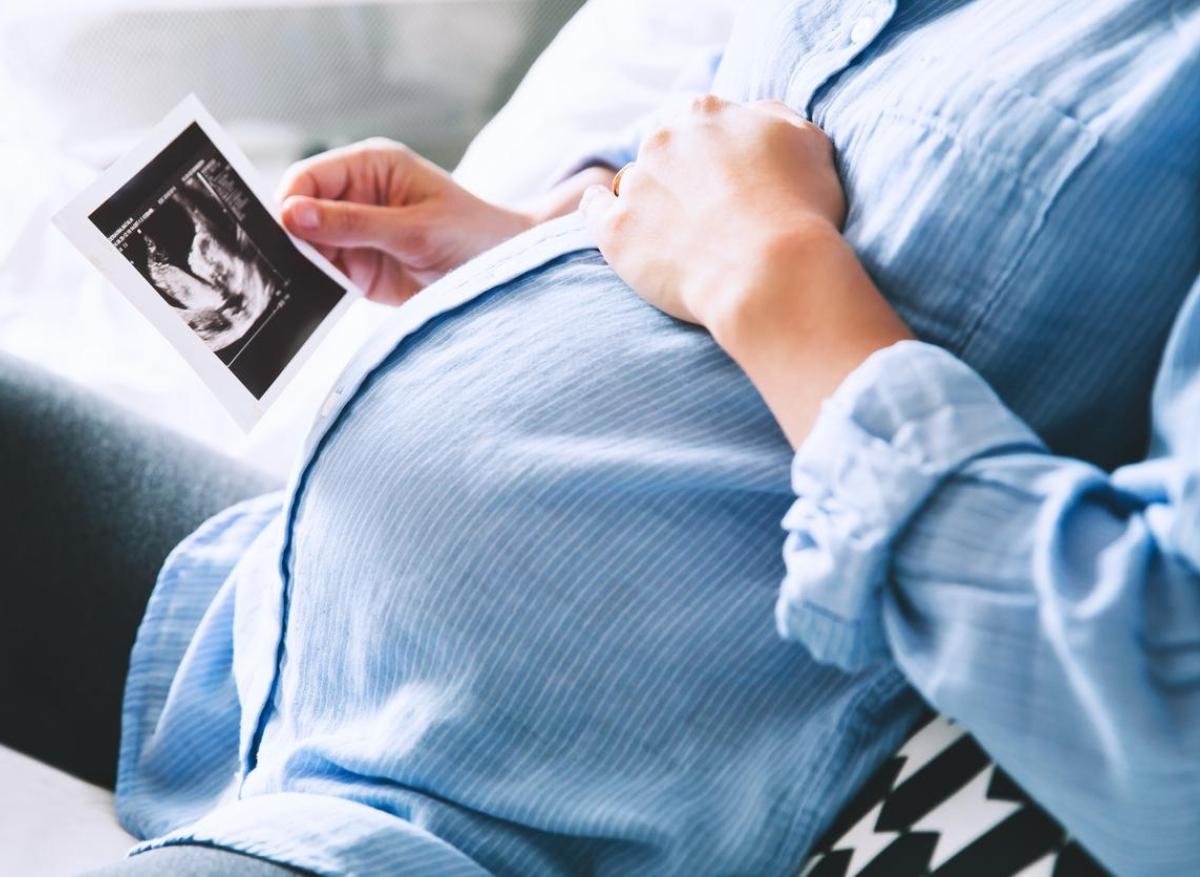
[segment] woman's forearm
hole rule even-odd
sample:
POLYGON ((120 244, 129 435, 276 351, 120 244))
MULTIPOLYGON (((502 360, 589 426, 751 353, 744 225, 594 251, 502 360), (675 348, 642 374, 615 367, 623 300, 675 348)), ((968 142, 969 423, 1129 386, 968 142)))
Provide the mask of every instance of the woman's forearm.
POLYGON ((875 351, 913 336, 881 296, 848 244, 832 225, 817 225, 770 241, 765 252, 747 255, 747 276, 733 282, 726 294, 708 297, 715 307, 703 320, 717 341, 744 370, 764 398, 793 446, 798 446, 808 434, 823 402, 855 368, 875 351))
POLYGON ((591 165, 564 180, 546 192, 525 200, 517 206, 517 210, 527 217, 533 226, 570 213, 578 207, 583 192, 591 185, 611 186, 616 170, 604 165, 591 165))

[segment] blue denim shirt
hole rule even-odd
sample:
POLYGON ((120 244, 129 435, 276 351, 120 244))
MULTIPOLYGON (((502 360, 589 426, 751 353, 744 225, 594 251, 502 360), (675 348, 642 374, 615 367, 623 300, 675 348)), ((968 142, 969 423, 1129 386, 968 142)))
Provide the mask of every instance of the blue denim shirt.
MULTIPOLYGON (((337 382, 286 492, 236 507, 207 523, 168 559, 135 646, 126 697, 117 800, 123 824, 149 843, 209 842, 329 874, 797 874, 815 838, 910 726, 925 698, 965 723, 1101 859, 1124 874, 1193 873, 1197 862, 1196 619, 1195 481, 1187 467, 1196 391, 1163 390, 1158 462, 1104 474, 1146 453, 1149 393, 1169 329, 1200 269, 1200 4, 1115 0, 1059 3, 795 0, 746 6, 710 86, 734 100, 776 97, 807 113, 832 135, 851 207, 845 233, 884 292, 923 340, 878 354, 840 390, 795 458, 752 386, 709 337, 648 307, 606 267, 572 216, 489 251, 403 306, 337 382)), ((1197 348, 1185 339, 1165 385, 1181 387, 1197 348)))

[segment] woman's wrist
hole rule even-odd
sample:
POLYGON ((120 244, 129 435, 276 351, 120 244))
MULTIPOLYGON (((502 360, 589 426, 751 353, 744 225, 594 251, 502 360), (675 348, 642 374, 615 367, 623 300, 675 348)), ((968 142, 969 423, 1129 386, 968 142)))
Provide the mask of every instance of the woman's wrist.
POLYGON ((589 186, 596 185, 610 186, 616 171, 605 165, 590 165, 564 180, 548 191, 525 201, 518 205, 515 209, 531 227, 572 212, 578 207, 582 194, 589 186))
POLYGON ((876 351, 913 336, 878 291, 847 243, 832 224, 816 221, 788 235, 774 235, 746 259, 747 273, 719 295, 706 297, 714 303, 713 312, 703 315, 705 325, 724 349, 741 366, 766 400, 792 444, 797 447, 809 432, 824 399, 831 395, 848 375, 876 351))
POLYGON ((709 288, 699 290, 693 310, 699 320, 726 351, 733 355, 742 347, 751 346, 804 296, 809 283, 806 277, 806 266, 828 258, 830 249, 844 245, 840 234, 833 224, 815 218, 808 222, 798 224, 786 233, 769 233, 753 243, 738 243, 739 269, 734 275, 713 276, 708 282, 709 288))
POLYGON ((589 186, 597 184, 610 185, 615 172, 610 168, 598 165, 586 168, 546 192, 515 205, 507 206, 478 199, 479 209, 478 215, 482 222, 481 234, 477 239, 476 252, 466 253, 468 258, 501 242, 507 240, 550 220, 567 214, 576 209, 582 192, 589 186))

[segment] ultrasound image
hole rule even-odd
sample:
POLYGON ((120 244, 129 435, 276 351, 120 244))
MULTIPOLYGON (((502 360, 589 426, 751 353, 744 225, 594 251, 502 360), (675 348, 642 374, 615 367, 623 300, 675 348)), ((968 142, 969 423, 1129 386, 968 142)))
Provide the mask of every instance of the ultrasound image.
POLYGON ((89 218, 186 324, 258 399, 262 396, 325 317, 347 293, 300 252, 200 127, 193 124, 93 213, 89 218))

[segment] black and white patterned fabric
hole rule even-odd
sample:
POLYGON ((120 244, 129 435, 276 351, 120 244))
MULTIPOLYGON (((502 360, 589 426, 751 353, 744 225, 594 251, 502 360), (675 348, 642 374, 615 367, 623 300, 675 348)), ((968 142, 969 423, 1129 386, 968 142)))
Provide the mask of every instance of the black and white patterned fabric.
POLYGON ((936 715, 920 726, 894 757, 887 761, 843 811, 819 843, 800 877, 1107 877, 1108 873, 1066 834, 1065 830, 997 767, 963 728, 936 715))

